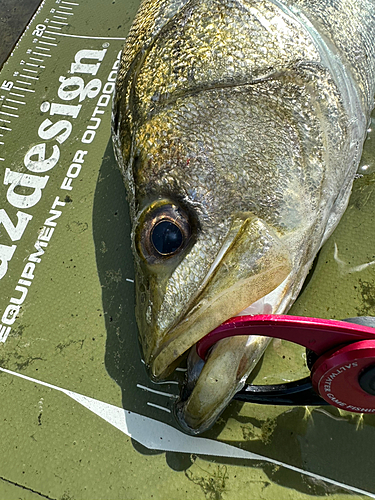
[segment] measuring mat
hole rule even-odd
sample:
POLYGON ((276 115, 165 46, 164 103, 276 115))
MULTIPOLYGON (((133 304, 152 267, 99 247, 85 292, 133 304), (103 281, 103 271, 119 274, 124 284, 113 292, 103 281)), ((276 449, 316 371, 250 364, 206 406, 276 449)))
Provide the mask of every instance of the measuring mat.
MULTIPOLYGON (((297 492, 298 498, 330 492, 332 498, 342 498, 350 492, 375 497, 371 460, 360 460, 363 453, 371 456, 375 435, 375 416, 354 417, 334 408, 314 410, 232 403, 215 426, 201 437, 186 436, 176 425, 173 413, 185 367, 178 368, 172 378, 158 385, 150 381, 141 358, 134 313, 134 282, 128 210, 122 179, 113 155, 110 130, 111 102, 122 47, 139 2, 44 0, 0 73, 0 287, 0 374, 2 455, 0 498, 98 499, 143 498, 284 498, 297 492)), ((301 348, 279 343, 272 346, 258 375, 264 381, 270 372, 292 379, 307 371, 301 348)), ((305 315, 303 296, 296 305, 305 315)), ((362 282, 370 284, 370 277, 361 275, 362 282)))

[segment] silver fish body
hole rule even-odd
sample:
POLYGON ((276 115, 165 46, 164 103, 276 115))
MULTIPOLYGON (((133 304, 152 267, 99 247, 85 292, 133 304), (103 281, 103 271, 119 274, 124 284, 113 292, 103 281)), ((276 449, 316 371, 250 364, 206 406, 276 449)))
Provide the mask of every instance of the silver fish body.
MULTIPOLYGON (((136 273, 137 306, 136 312, 144 358, 155 380, 168 375, 183 354, 212 329, 236 314, 285 313, 295 300, 317 252, 338 223, 346 207, 361 154, 375 93, 375 1, 365 0, 144 0, 124 46, 114 97, 112 126, 115 151, 127 189, 133 226, 132 239, 136 273)), ((187 388, 176 412, 185 431, 198 434, 210 426, 242 385, 266 348, 269 339, 254 336, 222 340, 214 347, 204 366, 191 350, 187 388)))

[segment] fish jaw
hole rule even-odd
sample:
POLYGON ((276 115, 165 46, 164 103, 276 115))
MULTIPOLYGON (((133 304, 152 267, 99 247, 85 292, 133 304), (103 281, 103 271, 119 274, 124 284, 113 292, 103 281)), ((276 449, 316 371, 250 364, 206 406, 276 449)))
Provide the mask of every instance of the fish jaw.
POLYGON ((214 346, 205 363, 196 359, 197 355, 193 347, 189 358, 186 382, 180 400, 176 403, 175 413, 179 424, 186 433, 194 435, 200 434, 211 427, 235 395, 244 385, 246 380, 261 358, 269 343, 269 338, 255 335, 247 337, 234 337, 221 340, 214 346))
MULTIPOLYGON (((181 396, 175 407, 176 418, 184 432, 192 435, 196 435, 206 431, 213 425, 237 392, 243 388, 247 379, 262 357, 271 339, 267 337, 255 335, 224 338, 213 346, 205 361, 198 357, 195 347, 191 349, 188 359, 185 382, 181 392, 181 396)), ((283 313, 296 274, 292 272, 276 289, 243 311, 238 315, 283 313)))
MULTIPOLYGON (((234 218, 226 239, 222 246, 222 255, 220 252, 203 281, 199 292, 188 304, 186 308, 172 325, 168 325, 164 330, 159 327, 163 324, 163 302, 159 295, 158 305, 154 300, 152 318, 150 322, 140 320, 145 316, 144 304, 137 304, 137 316, 144 356, 152 377, 158 380, 166 377, 172 370, 177 359, 204 336, 225 321, 268 294, 280 285, 291 272, 291 259, 287 248, 274 230, 259 218, 248 215, 234 218)), ((153 286, 153 297, 160 291, 160 282, 154 281, 153 286)))

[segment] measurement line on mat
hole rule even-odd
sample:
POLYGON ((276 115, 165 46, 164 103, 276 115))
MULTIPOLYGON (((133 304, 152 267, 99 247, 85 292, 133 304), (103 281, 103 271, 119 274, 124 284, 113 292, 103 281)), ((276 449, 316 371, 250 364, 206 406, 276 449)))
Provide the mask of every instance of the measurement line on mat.
POLYGON ((14 114, 1 111, 0 110, 0 114, 1 114, 12 117, 19 117, 19 115, 14 114))
MULTIPOLYGON (((41 44, 52 46, 57 46, 57 44, 49 42, 46 42, 40 41, 40 45, 41 44)), ((43 38, 45 38, 44 36, 43 38)))
MULTIPOLYGON (((45 68, 45 66, 40 65, 33 63, 28 63, 30 62, 26 63, 26 65, 39 68, 45 68)), ((43 62, 43 60, 38 59, 30 57, 31 60, 37 60, 43 62)))
POLYGON ((40 78, 36 77, 27 75, 20 74, 21 77, 35 80, 37 80, 40 78))
MULTIPOLYGON (((16 100, 7 98, 6 101, 19 104, 25 105, 27 103, 20 101, 16 100)), ((19 108, 15 108, 13 109, 17 109, 19 108)))
MULTIPOLYGON (((31 89, 24 88, 16 86, 13 86, 14 89, 30 92, 35 92, 35 90, 31 89)), ((19 83, 29 84, 26 82, 20 82, 16 81, 19 83)))
POLYGON ((137 387, 146 391, 149 392, 160 395, 176 399, 180 396, 160 391, 155 390, 143 385, 139 384, 137 384, 137 387))
POLYGON ((161 406, 150 402, 147 402, 147 406, 148 405, 155 408, 162 410, 166 412, 171 413, 171 410, 167 408, 161 406))
POLYGON ((62 33, 49 32, 48 30, 44 31, 47 33, 51 33, 62 36, 75 38, 88 39, 93 39, 102 40, 100 39, 107 40, 122 40, 122 41, 126 40, 126 37, 97 37, 93 36, 77 35, 62 33))

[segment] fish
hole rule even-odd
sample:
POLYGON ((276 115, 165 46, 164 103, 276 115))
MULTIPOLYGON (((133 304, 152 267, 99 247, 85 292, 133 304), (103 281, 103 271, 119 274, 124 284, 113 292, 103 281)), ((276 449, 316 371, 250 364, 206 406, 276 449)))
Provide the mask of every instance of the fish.
POLYGON ((115 154, 126 188, 131 219, 136 289, 136 316, 144 361, 154 382, 166 379, 187 355, 187 376, 174 412, 182 431, 196 436, 211 427, 244 383, 264 353, 270 339, 254 335, 223 339, 216 343, 205 362, 197 356, 195 346, 199 340, 223 322, 236 315, 285 314, 296 299, 318 251, 336 227, 347 206, 374 103, 375 83, 375 6, 374 0, 173 0, 144 0, 133 22, 120 59, 112 110, 112 135, 115 154))

